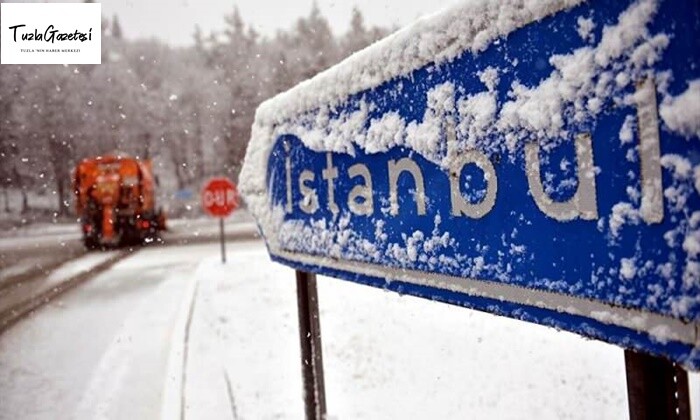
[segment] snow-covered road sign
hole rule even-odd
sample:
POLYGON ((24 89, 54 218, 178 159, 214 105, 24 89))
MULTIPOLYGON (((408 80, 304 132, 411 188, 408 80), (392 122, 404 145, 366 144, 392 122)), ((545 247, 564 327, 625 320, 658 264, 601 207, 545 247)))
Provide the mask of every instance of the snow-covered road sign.
POLYGON ((566 0, 529 1, 468 1, 404 29, 259 107, 242 175, 241 190, 262 231, 273 259, 297 268, 568 330, 590 337, 668 357, 692 369, 700 368, 700 3, 694 0, 629 0, 617 2, 566 0))

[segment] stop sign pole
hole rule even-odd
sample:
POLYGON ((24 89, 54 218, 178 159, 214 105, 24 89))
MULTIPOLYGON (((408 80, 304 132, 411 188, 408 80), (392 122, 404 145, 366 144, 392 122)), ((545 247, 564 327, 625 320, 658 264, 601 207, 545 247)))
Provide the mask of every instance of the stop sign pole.
POLYGON ((219 223, 222 263, 226 264, 226 257, 224 235, 224 218, 230 215, 232 211, 238 207, 238 193, 235 184, 227 178, 223 177, 217 177, 209 180, 202 189, 201 196, 201 201, 203 208, 209 215, 219 218, 219 223))
POLYGON ((224 241, 224 225, 223 218, 219 218, 220 234, 221 254, 222 260, 222 264, 225 264, 226 262, 225 239, 224 241))

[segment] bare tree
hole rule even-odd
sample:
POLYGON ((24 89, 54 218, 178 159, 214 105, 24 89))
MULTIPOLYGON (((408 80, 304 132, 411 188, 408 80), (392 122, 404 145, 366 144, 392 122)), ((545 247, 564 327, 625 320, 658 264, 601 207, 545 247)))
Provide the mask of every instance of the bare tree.
POLYGON ((102 21, 103 64, 99 66, 0 66, 0 187, 3 191, 4 209, 9 208, 8 188, 22 191, 24 211, 29 210, 28 192, 47 189, 56 195, 56 212, 64 213, 70 200, 69 189, 72 168, 80 159, 110 152, 116 149, 141 157, 152 157, 162 163, 165 176, 173 179, 175 188, 191 187, 210 175, 222 173, 237 177, 248 142, 256 108, 264 100, 329 67, 345 56, 371 43, 386 32, 377 28, 367 28, 359 10, 354 10, 350 30, 340 38, 335 38, 328 23, 315 2, 308 15, 297 20, 289 30, 280 30, 274 38, 263 38, 244 22, 237 8, 224 18, 225 27, 222 33, 203 34, 197 27, 194 33, 194 46, 186 48, 171 48, 158 41, 130 41, 125 39, 117 16, 102 21))

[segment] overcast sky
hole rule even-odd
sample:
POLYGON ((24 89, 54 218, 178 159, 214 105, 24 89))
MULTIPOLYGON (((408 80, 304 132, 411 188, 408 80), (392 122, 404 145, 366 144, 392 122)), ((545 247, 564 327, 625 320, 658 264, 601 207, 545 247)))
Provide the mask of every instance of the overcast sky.
MULTIPOLYGON (((223 28, 223 15, 229 13, 237 5, 245 22, 252 25, 262 34, 272 36, 276 30, 290 28, 298 17, 308 15, 313 0, 102 0, 102 13, 107 17, 117 14, 126 38, 157 37, 173 45, 188 45, 192 43, 192 34, 197 23, 205 33, 223 28)), ((355 5, 363 12, 367 25, 378 25, 388 27, 395 25, 404 26, 420 16, 433 13, 456 1, 453 0, 317 0, 319 7, 336 34, 340 34, 348 29, 352 9, 355 5)))

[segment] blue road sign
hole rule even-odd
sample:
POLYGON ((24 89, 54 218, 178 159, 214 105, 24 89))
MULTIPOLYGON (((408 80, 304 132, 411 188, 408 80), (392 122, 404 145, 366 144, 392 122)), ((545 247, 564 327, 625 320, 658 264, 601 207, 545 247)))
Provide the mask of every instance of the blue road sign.
POLYGON ((272 259, 297 268, 562 329, 623 346, 665 356, 695 371, 700 367, 700 3, 694 0, 645 0, 607 1, 548 0, 524 7, 517 1, 464 3, 394 34, 314 78, 264 103, 258 110, 241 178, 243 194, 265 237, 272 259))
POLYGON ((184 201, 192 199, 194 195, 191 189, 184 188, 186 189, 180 189, 175 192, 174 197, 177 200, 182 200, 184 201))

